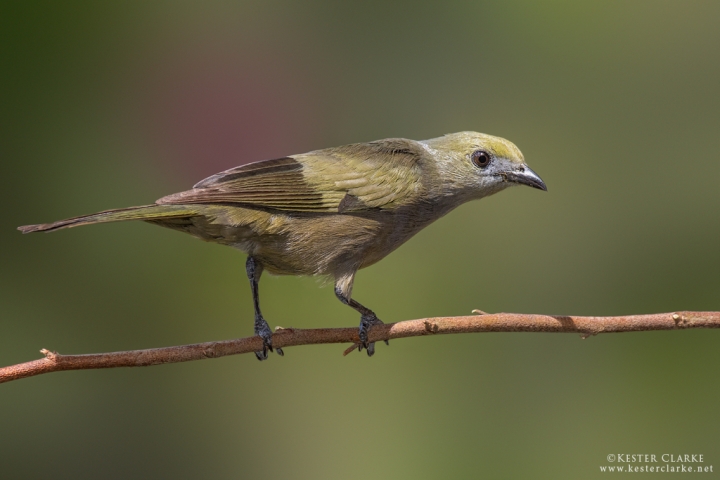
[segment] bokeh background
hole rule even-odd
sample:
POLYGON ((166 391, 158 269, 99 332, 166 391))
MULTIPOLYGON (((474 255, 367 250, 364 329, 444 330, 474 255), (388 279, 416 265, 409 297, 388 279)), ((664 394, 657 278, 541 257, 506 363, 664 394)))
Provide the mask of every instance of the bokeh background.
MULTIPOLYGON (((252 334, 252 306, 242 253, 143 223, 110 224, 23 237, 14 228, 100 210, 149 203, 218 171, 251 161, 384 137, 430 138, 460 130, 478 130, 512 139, 550 188, 547 193, 522 187, 461 207, 428 228, 383 261, 359 274, 354 295, 388 321, 468 313, 473 309, 535 313, 606 315, 720 309, 720 28, 720 3, 711 1, 495 2, 299 2, 270 0, 238 2, 3 2, 0 7, 1 69, 0 143, 3 215, 0 219, 0 365, 38 359, 40 347, 72 354, 134 349, 234 338, 252 334)), ((0 385, 0 477, 5 478, 295 478, 299 479, 492 478, 603 478, 598 469, 609 453, 696 453, 720 471, 720 332, 708 330, 605 335, 582 340, 576 335, 506 333, 407 339, 379 346, 375 358, 355 354, 342 358, 343 345, 290 348, 260 365, 252 355, 146 368, 57 373, 0 385)), ((359 318, 316 279, 264 277, 261 286, 264 313, 273 326, 320 327, 355 325, 359 318)))

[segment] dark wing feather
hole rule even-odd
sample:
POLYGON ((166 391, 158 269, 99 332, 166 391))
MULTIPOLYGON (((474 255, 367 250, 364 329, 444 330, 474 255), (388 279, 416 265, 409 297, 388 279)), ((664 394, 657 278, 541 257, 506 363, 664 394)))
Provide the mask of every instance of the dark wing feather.
POLYGON ((416 141, 401 139, 389 139, 376 142, 349 145, 295 156, 257 162, 230 169, 212 176, 200 182, 191 190, 161 198, 157 203, 164 204, 231 203, 290 211, 345 212, 360 211, 375 208, 388 208, 405 203, 415 197, 421 186, 420 170, 425 151, 416 141))
POLYGON ((195 189, 204 188, 218 185, 230 182, 237 179, 248 178, 259 176, 271 176, 284 174, 302 172, 302 166, 294 159, 290 157, 286 157, 251 163, 230 169, 211 176, 199 182, 192 187, 195 189))

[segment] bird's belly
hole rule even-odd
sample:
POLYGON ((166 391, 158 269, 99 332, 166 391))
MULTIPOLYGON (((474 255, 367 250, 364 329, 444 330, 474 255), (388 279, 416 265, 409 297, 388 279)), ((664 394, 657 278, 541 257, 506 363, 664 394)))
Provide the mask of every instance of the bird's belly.
POLYGON ((307 216, 293 216, 287 219, 284 234, 277 238, 262 237, 254 254, 259 257, 270 273, 298 275, 332 275, 342 272, 352 271, 372 265, 382 259, 405 242, 426 225, 413 222, 389 212, 373 212, 373 215, 330 214, 307 216))
POLYGON ((265 211, 235 207, 215 207, 207 209, 207 214, 194 218, 193 222, 202 235, 195 236, 235 247, 258 259, 269 273, 281 275, 332 275, 340 271, 353 271, 376 263, 398 247, 430 222, 419 223, 410 215, 379 211, 360 214, 290 213, 265 211))
POLYGON ((321 215, 292 215, 284 220, 283 233, 275 237, 261 236, 256 240, 254 253, 270 273, 297 275, 332 275, 339 271, 354 270, 365 264, 368 256, 373 256, 373 263, 387 254, 382 253, 387 227, 382 221, 360 216, 340 214, 323 214, 321 215))

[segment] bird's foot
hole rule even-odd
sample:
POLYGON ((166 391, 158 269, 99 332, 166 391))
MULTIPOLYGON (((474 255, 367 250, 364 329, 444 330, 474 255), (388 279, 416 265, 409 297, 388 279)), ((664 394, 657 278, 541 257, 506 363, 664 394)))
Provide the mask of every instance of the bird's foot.
MULTIPOLYGON (((374 325, 380 325, 384 323, 373 314, 371 315, 362 315, 359 330, 359 335, 360 341, 358 345, 358 350, 361 351, 365 348, 369 357, 373 356, 375 351, 375 342, 368 342, 368 335, 370 328, 374 325)), ((388 340, 384 340, 385 344, 389 345, 388 340)))
MULTIPOLYGON (((268 351, 273 352, 272 339, 272 332, 268 324, 262 316, 255 319, 255 334, 263 339, 263 350, 254 352, 258 360, 262 361, 268 359, 268 351)), ((284 351, 280 348, 276 348, 275 350, 278 355, 284 356, 284 351)))

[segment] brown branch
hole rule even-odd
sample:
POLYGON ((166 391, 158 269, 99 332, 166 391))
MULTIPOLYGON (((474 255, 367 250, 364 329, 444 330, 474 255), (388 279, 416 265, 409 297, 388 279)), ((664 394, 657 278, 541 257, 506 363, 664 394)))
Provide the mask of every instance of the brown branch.
MULTIPOLYGON (((478 311, 479 315, 456 317, 443 317, 413 320, 375 326, 370 333, 370 341, 378 341, 426 335, 485 332, 535 332, 578 333, 584 338, 601 333, 699 328, 720 328, 720 312, 685 312, 613 317, 583 317, 501 313, 488 315, 478 311)), ((81 355, 63 355, 43 349, 44 358, 16 365, 0 368, 0 383, 56 371, 71 370, 145 366, 205 359, 252 352, 263 349, 259 336, 238 339, 152 349, 81 355)), ((306 329, 278 328, 273 335, 273 346, 285 348, 291 346, 331 343, 353 343, 358 341, 358 329, 354 328, 306 329)), ((344 354, 354 350, 353 345, 344 354)))

